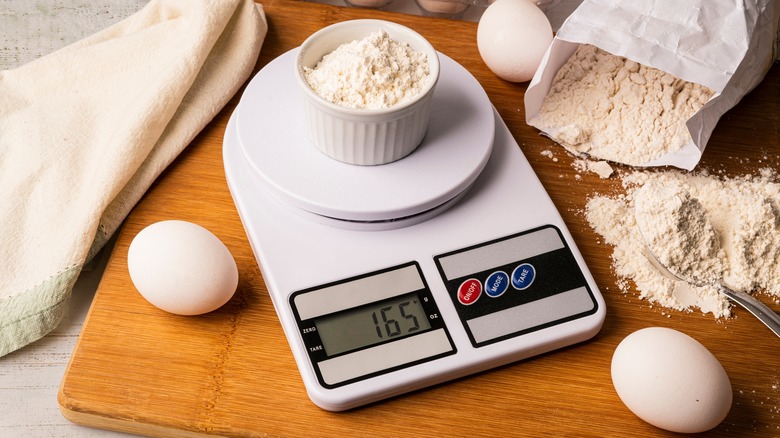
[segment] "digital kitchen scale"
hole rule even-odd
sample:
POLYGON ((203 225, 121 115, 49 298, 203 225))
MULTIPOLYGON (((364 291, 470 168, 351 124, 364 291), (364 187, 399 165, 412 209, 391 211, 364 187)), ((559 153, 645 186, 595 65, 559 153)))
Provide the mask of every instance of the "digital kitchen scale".
POLYGON ((250 82, 228 124, 223 147, 227 182, 311 400, 322 408, 334 411, 344 410, 512 362, 589 339, 598 332, 605 318, 604 300, 560 216, 518 146, 476 79, 452 59, 440 53, 441 73, 434 97, 430 125, 423 143, 412 154, 396 162, 379 166, 357 166, 339 162, 320 153, 306 138, 301 103, 293 73, 297 48, 268 63, 250 82))

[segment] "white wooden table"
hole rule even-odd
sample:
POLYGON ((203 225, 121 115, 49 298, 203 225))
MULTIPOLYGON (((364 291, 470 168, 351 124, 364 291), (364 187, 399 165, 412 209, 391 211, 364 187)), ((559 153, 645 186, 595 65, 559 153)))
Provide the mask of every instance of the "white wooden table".
POLYGON ((105 265, 108 251, 104 251, 101 255, 92 271, 83 273, 75 286, 68 313, 58 328, 42 339, 22 349, 0 358, 0 437, 6 438, 27 437, 89 437, 126 436, 76 425, 65 419, 60 413, 57 401, 58 388, 76 342, 105 265))

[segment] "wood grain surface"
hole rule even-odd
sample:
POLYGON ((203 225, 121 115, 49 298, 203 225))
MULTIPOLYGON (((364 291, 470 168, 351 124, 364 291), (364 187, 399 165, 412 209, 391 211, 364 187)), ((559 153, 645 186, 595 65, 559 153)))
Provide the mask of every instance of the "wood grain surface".
MULTIPOLYGON (((592 173, 578 173, 572 165, 572 157, 524 123, 523 96, 526 85, 503 82, 485 67, 476 48, 477 24, 283 0, 263 0, 270 28, 256 69, 300 43, 318 28, 347 19, 371 17, 393 20, 419 31, 440 51, 462 64, 480 81, 560 211, 605 297, 608 315, 602 331, 590 341, 510 365, 347 412, 333 413, 316 408, 309 400, 226 185, 221 156, 222 139, 229 116, 238 101, 237 95, 163 175, 129 216, 122 230, 59 391, 59 401, 64 417, 81 424, 148 435, 171 436, 655 436, 673 435, 642 422, 621 403, 611 384, 610 363, 615 346, 629 333, 648 326, 672 327, 692 335, 715 354, 731 378, 735 399, 728 418, 707 436, 780 436, 780 340, 739 307, 733 318, 724 321, 696 312, 669 311, 639 300, 635 292, 621 293, 610 260, 611 250, 588 225, 582 213, 586 200, 595 193, 618 193, 622 190, 618 176, 605 180, 592 173), (144 226, 165 219, 181 219, 204 225, 225 242, 239 264, 240 282, 236 295, 225 307, 204 316, 184 317, 164 313, 148 304, 135 290, 127 273, 127 252, 130 241, 144 226)), ((776 64, 761 85, 720 121, 699 167, 724 175, 743 175, 767 166, 780 170, 780 68, 776 64)), ((779 304, 764 294, 760 298, 778 312, 779 304)))

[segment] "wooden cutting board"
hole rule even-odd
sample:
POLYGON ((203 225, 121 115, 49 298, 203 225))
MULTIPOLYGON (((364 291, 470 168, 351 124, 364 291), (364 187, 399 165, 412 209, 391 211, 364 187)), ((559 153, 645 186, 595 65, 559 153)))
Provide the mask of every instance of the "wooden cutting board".
MULTIPOLYGON (((506 83, 493 75, 484 65, 475 46, 477 24, 281 0, 263 0, 270 28, 256 69, 300 43, 315 30, 338 21, 357 18, 383 18, 404 24, 422 33, 440 51, 464 65, 481 82, 566 221, 605 298, 609 316, 596 338, 572 347, 347 412, 333 413, 316 408, 309 400, 226 185, 221 156, 222 140, 228 118, 238 101, 237 95, 157 182, 129 216, 121 232, 60 389, 59 402, 64 416, 79 424, 149 435, 170 436, 481 436, 533 435, 538 436, 663 436, 668 434, 639 420, 620 401, 611 384, 610 363, 615 346, 629 333, 647 326, 671 327, 692 335, 713 352, 728 372, 734 389, 734 408, 712 436, 780 436, 780 340, 739 307, 735 318, 717 322, 711 315, 668 311, 638 299, 635 293, 621 293, 610 263, 611 250, 588 225, 582 213, 587 198, 595 193, 620 193, 620 178, 603 180, 594 174, 576 172, 569 155, 524 122, 523 97, 526 85, 506 83), (240 282, 235 297, 220 310, 195 318, 167 314, 149 305, 133 288, 126 266, 128 245, 137 232, 153 222, 177 218, 204 225, 225 242, 239 264, 240 282)), ((700 166, 723 175, 742 175, 769 166, 780 170, 780 67, 775 66, 761 85, 720 121, 700 166)), ((763 297, 777 311, 780 306, 763 297)))

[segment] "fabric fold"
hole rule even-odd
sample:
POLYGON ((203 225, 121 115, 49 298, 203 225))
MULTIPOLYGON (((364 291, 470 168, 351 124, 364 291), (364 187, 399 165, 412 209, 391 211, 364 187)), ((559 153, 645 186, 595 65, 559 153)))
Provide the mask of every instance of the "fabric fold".
POLYGON ((268 28, 262 7, 249 0, 153 0, 139 12, 91 36, 20 67, 0 72, 0 231, 0 348, 0 357, 34 341, 54 329, 63 316, 74 283, 83 266, 98 252, 152 183, 233 96, 251 75, 268 28))

